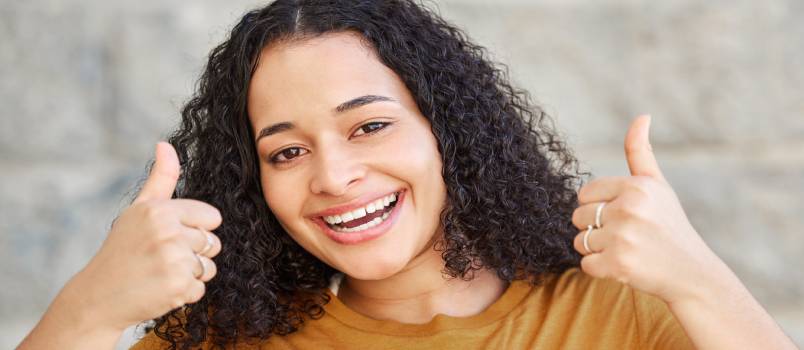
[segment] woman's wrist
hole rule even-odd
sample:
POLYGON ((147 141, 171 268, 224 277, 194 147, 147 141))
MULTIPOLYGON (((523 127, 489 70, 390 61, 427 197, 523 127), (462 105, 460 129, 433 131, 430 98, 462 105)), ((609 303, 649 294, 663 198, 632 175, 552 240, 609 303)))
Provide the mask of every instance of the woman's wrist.
POLYGON ((71 279, 59 293, 50 305, 40 321, 19 346, 18 350, 35 349, 113 349, 121 336, 125 328, 104 321, 103 316, 87 306, 85 297, 81 295, 81 291, 71 279))
POLYGON ((700 306, 721 304, 724 294, 735 295, 747 293, 750 298, 750 294, 736 275, 721 259, 711 252, 711 256, 706 257, 702 257, 698 263, 701 267, 699 276, 689 276, 692 283, 677 283, 678 289, 671 295, 662 298, 669 306, 678 305, 696 305, 700 306))
POLYGON ((724 262, 718 260, 718 264, 706 268, 711 274, 690 288, 685 297, 667 301, 669 307, 697 348, 723 349, 751 349, 758 348, 795 349, 796 347, 771 316, 767 313, 734 273, 728 267, 724 262))
POLYGON ((77 328, 84 330, 101 330, 105 333, 122 333, 130 324, 122 320, 115 320, 110 313, 110 305, 104 305, 98 297, 92 294, 91 290, 85 287, 93 284, 85 281, 87 273, 83 270, 67 282, 54 301, 54 304, 58 302, 60 307, 64 309, 70 320, 75 324, 77 328))

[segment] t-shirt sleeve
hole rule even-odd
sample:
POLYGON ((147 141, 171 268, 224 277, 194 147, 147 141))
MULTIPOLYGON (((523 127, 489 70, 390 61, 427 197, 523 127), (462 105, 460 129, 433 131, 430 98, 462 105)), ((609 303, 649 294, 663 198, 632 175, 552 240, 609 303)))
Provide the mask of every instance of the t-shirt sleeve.
POLYGON ((642 348, 649 349, 696 349, 689 338, 681 325, 672 313, 666 303, 657 297, 632 289, 636 319, 639 329, 639 335, 642 348))

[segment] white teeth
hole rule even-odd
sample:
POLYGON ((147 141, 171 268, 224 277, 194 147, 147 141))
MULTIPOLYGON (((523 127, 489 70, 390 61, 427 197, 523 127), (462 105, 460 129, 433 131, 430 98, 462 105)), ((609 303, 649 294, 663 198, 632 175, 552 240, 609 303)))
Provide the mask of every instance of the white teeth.
MULTIPOLYGON (((378 199, 368 204, 364 207, 342 214, 322 217, 326 222, 332 225, 348 222, 355 219, 361 218, 367 215, 383 209, 397 200, 396 192, 389 195, 378 199)), ((387 218, 387 213, 383 215, 383 219, 387 218)), ((352 229, 356 232, 360 227, 352 229)), ((372 223, 370 222, 366 224, 372 223)))
POLYGON ((388 213, 384 213, 382 218, 378 217, 367 223, 365 223, 357 227, 353 228, 347 228, 335 227, 335 230, 341 232, 348 232, 348 233, 365 230, 366 229, 371 228, 383 222, 388 217, 388 213))
POLYGON ((362 218, 362 217, 366 216, 366 209, 364 208, 360 208, 351 212, 352 215, 354 219, 362 218))

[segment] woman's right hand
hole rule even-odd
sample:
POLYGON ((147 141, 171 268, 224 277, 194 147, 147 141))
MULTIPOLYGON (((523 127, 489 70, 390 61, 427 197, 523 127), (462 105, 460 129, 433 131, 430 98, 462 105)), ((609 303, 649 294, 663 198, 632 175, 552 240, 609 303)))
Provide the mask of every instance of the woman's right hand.
POLYGON ((201 201, 189 199, 171 199, 179 176, 180 167, 175 149, 169 143, 161 142, 156 146, 156 160, 150 174, 137 198, 117 219, 99 251, 81 272, 76 275, 65 288, 71 288, 81 296, 79 304, 90 314, 93 321, 122 330, 131 325, 160 316, 185 304, 197 302, 205 293, 205 283, 214 277, 217 271, 214 262, 210 259, 219 253, 221 248, 220 240, 213 234, 208 232, 218 227, 222 221, 220 213, 215 207, 201 201))

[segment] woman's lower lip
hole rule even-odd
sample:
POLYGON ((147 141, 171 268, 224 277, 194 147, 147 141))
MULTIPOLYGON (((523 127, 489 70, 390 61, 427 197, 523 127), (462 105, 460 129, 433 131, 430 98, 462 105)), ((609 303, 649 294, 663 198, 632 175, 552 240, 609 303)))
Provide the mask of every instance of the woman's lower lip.
POLYGON ((378 225, 359 232, 338 232, 331 229, 321 217, 317 218, 316 223, 322 228, 324 232, 329 238, 338 243, 347 245, 356 244, 371 240, 379 237, 386 233, 394 225, 398 218, 401 210, 406 191, 402 190, 399 194, 395 205, 387 219, 378 225))

